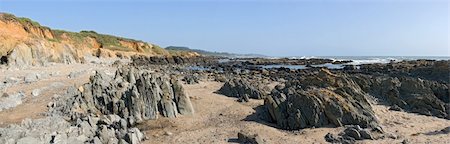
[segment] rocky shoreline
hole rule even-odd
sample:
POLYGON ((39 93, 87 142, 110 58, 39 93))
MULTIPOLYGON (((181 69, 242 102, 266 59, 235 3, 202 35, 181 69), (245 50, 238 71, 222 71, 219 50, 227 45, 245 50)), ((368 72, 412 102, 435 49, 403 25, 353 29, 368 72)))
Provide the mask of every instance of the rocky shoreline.
MULTIPOLYGON (((385 105, 393 111, 401 111, 438 118, 446 121, 450 121, 449 80, 449 61, 440 61, 424 60, 393 62, 385 64, 368 64, 338 69, 329 69, 322 67, 303 69, 275 68, 262 68, 257 65, 289 64, 294 65, 311 65, 328 63, 343 64, 351 61, 332 61, 325 59, 251 59, 225 60, 215 57, 198 57, 194 58, 176 57, 150 57, 139 56, 131 58, 132 63, 116 62, 106 65, 112 72, 107 73, 103 70, 96 70, 89 74, 85 72, 72 72, 67 76, 69 80, 89 76, 85 84, 68 87, 64 93, 52 98, 41 118, 24 120, 21 124, 11 124, 7 127, 0 128, 0 143, 25 143, 29 142, 48 143, 142 143, 152 138, 146 134, 151 131, 143 132, 135 126, 162 119, 177 119, 196 116, 195 104, 191 101, 199 98, 186 93, 186 86, 210 81, 224 84, 214 93, 236 99, 233 103, 244 105, 256 101, 262 102, 255 111, 258 115, 253 120, 284 131, 295 131, 320 128, 345 128, 336 133, 329 133, 321 136, 321 140, 333 143, 353 143, 366 140, 379 141, 396 139, 376 112, 374 105, 385 105), (192 69, 193 65, 203 69, 192 69)), ((268 140, 258 135, 239 133, 237 141, 244 143, 264 143, 268 140)), ((22 84, 16 77, 1 79, 0 90, 4 91, 22 84)), ((43 76, 25 76, 23 84, 40 82, 43 76)), ((6 102, 18 96, 4 92, 0 102, 6 102)), ((0 103, 8 111, 13 110, 23 102, 14 105, 0 103)), ((100 64, 90 64, 95 67, 100 64)), ((34 94, 39 95, 38 90, 34 94)))

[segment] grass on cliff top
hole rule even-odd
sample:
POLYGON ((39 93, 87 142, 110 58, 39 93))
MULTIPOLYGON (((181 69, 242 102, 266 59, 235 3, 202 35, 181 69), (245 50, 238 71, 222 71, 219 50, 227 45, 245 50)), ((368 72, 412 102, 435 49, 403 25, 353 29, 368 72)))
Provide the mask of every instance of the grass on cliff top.
POLYGON ((50 28, 40 25, 41 24, 28 18, 22 17, 17 17, 14 15, 7 13, 0 13, 0 18, 4 20, 15 21, 16 21, 22 24, 23 25, 30 25, 36 27, 40 27, 48 29, 50 28))
POLYGON ((144 43, 146 42, 131 39, 113 36, 112 35, 100 34, 94 31, 80 31, 79 33, 66 31, 62 30, 52 30, 52 31, 58 40, 62 39, 62 35, 65 34, 76 43, 79 44, 84 43, 85 41, 88 37, 96 39, 97 42, 104 48, 114 50, 128 51, 132 51, 132 49, 125 47, 120 44, 120 41, 135 42, 140 42, 144 43))
POLYGON ((161 47, 157 45, 153 45, 152 50, 154 52, 159 55, 169 55, 170 53, 163 48, 161 48, 161 47))
POLYGON ((179 56, 183 57, 185 56, 189 56, 192 54, 190 53, 194 53, 192 51, 188 51, 178 50, 166 50, 171 54, 169 55, 175 56, 179 56))

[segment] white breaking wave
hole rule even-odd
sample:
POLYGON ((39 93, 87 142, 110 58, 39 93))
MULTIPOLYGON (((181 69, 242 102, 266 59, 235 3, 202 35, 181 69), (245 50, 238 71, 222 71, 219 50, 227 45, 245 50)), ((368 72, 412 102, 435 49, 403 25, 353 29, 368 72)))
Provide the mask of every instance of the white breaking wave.
POLYGON ((366 59, 359 60, 357 59, 351 61, 354 61, 348 64, 355 65, 367 64, 382 63, 387 63, 399 61, 398 59, 392 58, 369 58, 371 59, 366 59))

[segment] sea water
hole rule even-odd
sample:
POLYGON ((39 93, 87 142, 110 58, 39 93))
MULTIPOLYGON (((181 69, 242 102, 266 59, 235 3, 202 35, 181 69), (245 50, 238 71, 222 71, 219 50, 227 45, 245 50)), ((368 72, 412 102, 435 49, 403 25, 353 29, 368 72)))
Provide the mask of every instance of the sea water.
MULTIPOLYGON (((450 60, 450 57, 442 56, 301 56, 299 57, 288 57, 286 58, 295 59, 331 59, 335 61, 338 61, 351 60, 352 62, 344 64, 335 64, 329 63, 317 65, 311 65, 311 67, 325 67, 329 69, 340 69, 344 68, 345 65, 353 65, 372 64, 379 63, 383 64, 384 63, 397 62, 405 60, 417 60, 421 59, 432 60, 450 60)), ((304 65, 261 65, 262 68, 278 68, 301 69, 305 69, 309 68, 304 65)))

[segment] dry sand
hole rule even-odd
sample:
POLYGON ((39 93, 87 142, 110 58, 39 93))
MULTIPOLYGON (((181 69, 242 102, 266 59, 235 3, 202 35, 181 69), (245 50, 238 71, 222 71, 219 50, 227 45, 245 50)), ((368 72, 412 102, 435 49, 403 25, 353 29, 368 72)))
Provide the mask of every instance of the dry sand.
MULTIPOLYGON (((326 143, 324 136, 329 132, 334 133, 338 133, 344 128, 311 128, 298 131, 287 131, 278 129, 272 124, 265 123, 257 119, 256 109, 263 104, 263 100, 252 100, 248 103, 238 103, 235 98, 231 98, 215 93, 222 85, 221 83, 208 81, 193 85, 186 85, 185 87, 192 100, 196 113, 191 116, 181 116, 175 119, 164 118, 150 121, 140 126, 146 132, 149 139, 144 143, 231 143, 236 142, 238 132, 241 131, 258 134, 269 143, 277 144, 320 143, 326 143)), ((387 139, 372 141, 363 141, 360 143, 400 143, 406 139, 413 143, 450 143, 450 134, 431 135, 419 134, 440 130, 450 125, 450 121, 443 119, 409 113, 388 110, 388 107, 380 105, 374 105, 375 111, 386 131, 393 134, 398 139, 385 138, 387 139)))

